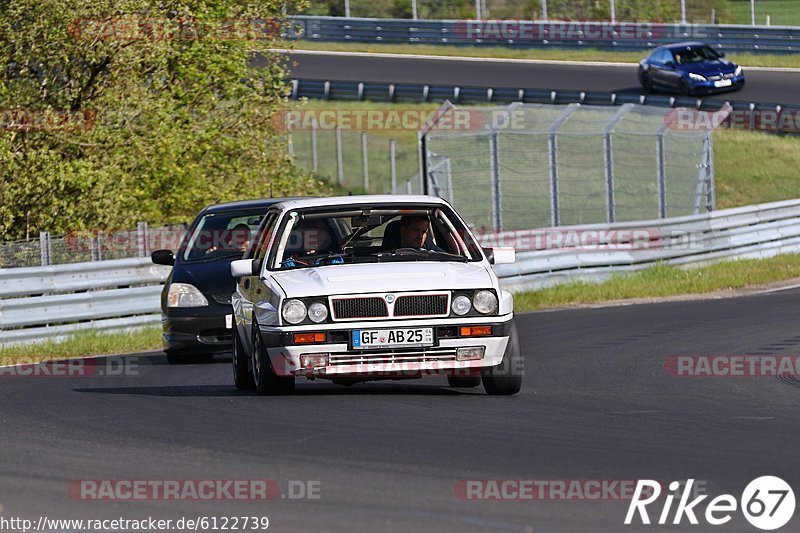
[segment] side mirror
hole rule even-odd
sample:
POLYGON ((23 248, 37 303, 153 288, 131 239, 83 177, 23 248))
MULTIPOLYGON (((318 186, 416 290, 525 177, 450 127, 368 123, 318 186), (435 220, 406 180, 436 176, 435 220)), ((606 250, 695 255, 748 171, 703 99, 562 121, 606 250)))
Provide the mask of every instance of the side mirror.
POLYGON ((666 67, 669 68, 675 68, 675 63, 672 61, 666 61, 665 64, 666 67))
POLYGON ((230 267, 231 275, 236 278, 248 276, 255 275, 254 270, 257 263, 252 259, 242 259, 240 260, 236 260, 231 262, 230 267))
POLYGON ((722 51, 719 51, 719 54, 721 58, 722 58, 726 57, 726 53, 722 51))
POLYGON ((515 248, 511 247, 500 247, 496 248, 482 248, 482 249, 490 264, 509 264, 515 262, 515 248))
POLYGON ((163 250, 156 250, 151 253, 151 259, 154 264, 169 266, 174 266, 174 256, 171 250, 163 250))

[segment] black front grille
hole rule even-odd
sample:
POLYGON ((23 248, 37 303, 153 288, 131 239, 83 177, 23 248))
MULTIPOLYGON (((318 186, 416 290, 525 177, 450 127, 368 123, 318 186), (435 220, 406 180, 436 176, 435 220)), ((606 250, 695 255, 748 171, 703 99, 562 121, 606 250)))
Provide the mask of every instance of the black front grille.
POLYGON ((423 295, 399 296, 395 304, 394 311, 394 316, 415 316, 444 315, 448 315, 448 295, 423 295))
POLYGON ((378 297, 368 297, 366 298, 359 298, 339 299, 333 300, 333 310, 335 319, 374 318, 388 317, 388 309, 383 299, 378 297))

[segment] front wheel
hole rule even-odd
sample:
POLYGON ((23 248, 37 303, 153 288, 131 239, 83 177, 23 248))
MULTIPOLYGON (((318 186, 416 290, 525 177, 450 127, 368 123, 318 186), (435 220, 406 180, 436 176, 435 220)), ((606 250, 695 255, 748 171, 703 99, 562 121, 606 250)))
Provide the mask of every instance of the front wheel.
POLYGON ((253 332, 252 375, 255 387, 259 394, 264 395, 279 395, 290 394, 294 391, 295 385, 295 380, 294 376, 283 377, 276 374, 272 365, 268 352, 258 328, 257 324, 253 320, 253 332))
POLYGON ((688 82, 684 79, 681 79, 679 83, 678 90, 680 95, 683 96, 689 96, 691 92, 691 89, 688 82))
POLYGON ((521 353, 520 344, 516 324, 512 322, 511 327, 508 344, 501 364, 493 367, 485 368, 482 372, 482 380, 484 388, 487 394, 492 395, 512 395, 517 393, 521 390, 522 380, 524 373, 524 358, 521 353))
POLYGON ((232 338, 232 366, 234 378, 234 382, 237 389, 242 390, 252 390, 255 386, 253 376, 249 368, 247 356, 243 349, 237 329, 234 327, 232 338))
POLYGON ((646 72, 642 72, 640 75, 640 83, 647 94, 652 93, 654 89, 653 82, 651 76, 646 72))

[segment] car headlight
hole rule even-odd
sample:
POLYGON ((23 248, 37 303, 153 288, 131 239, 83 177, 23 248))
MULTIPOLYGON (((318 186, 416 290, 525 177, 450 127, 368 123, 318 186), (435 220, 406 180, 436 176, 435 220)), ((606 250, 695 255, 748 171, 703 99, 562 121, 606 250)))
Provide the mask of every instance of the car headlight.
POLYGON ((742 68, 741 66, 737 66, 734 72, 734 76, 738 76, 742 74, 742 68))
POLYGON ((451 309, 454 314, 461 316, 466 315, 470 311, 472 307, 472 303, 468 297, 464 295, 459 295, 454 298, 451 304, 451 309))
POLYGON ((167 307, 192 307, 209 306, 208 301, 201 291, 191 284, 183 283, 171 283, 169 287, 167 301, 167 307))
POLYGON ((493 292, 484 290, 476 292, 473 298, 473 305, 477 311, 483 314, 489 314, 498 310, 498 302, 497 298, 493 292))
POLYGON ((290 299, 284 303, 282 311, 282 316, 285 321, 290 324, 297 324, 303 321, 307 315, 307 310, 306 306, 302 301, 295 299, 290 299))
POLYGON ((689 73, 689 76, 692 80, 704 82, 708 80, 703 76, 698 74, 693 73, 689 73))
POLYGON ((308 308, 308 316, 311 321, 315 323, 322 323, 327 319, 328 315, 328 310, 324 303, 316 302, 311 304, 308 308))

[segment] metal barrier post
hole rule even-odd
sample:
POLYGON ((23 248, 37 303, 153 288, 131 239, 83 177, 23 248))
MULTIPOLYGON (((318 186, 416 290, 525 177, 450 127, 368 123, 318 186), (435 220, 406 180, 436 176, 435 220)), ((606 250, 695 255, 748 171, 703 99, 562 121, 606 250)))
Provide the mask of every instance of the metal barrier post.
POLYGON ((502 204, 501 195, 499 153, 499 133, 495 130, 490 136, 490 174, 492 198, 492 219, 494 231, 502 231, 502 204))
POLYGON ((40 246, 40 250, 41 266, 51 266, 51 248, 49 232, 40 232, 39 240, 40 246))
POLYGON ((367 133, 363 131, 361 135, 362 147, 362 162, 363 170, 364 188, 365 192, 369 192, 369 174, 368 163, 367 140, 367 133))
POLYGON ((390 168, 391 188, 391 192, 394 194, 396 191, 396 142, 394 139, 390 139, 390 168))
POLYGON ((137 225, 137 233, 138 255, 140 257, 145 257, 149 254, 148 247, 147 222, 138 222, 137 225))
POLYGON ((659 218, 666 218, 666 187, 665 164, 664 139, 664 135, 663 131, 659 131, 656 138, 656 152, 657 166, 656 170, 658 194, 659 218))
POLYGON ((336 144, 337 156, 337 166, 338 184, 343 187, 344 181, 343 162, 342 145, 341 130, 338 124, 335 129, 336 144))
POLYGON ((318 170, 318 162, 317 141, 317 137, 316 120, 312 118, 311 131, 311 140, 312 162, 312 167, 315 174, 318 170))

